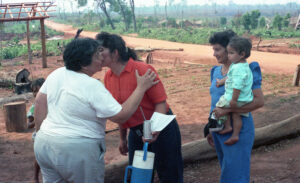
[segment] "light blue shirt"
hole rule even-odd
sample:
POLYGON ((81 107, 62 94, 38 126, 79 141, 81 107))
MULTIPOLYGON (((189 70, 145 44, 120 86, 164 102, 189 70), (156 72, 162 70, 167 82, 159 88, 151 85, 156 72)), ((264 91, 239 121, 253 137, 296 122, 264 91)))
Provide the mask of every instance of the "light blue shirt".
POLYGON ((247 103, 252 101, 253 99, 252 87, 253 81, 253 77, 252 72, 249 67, 249 65, 246 61, 245 63, 233 63, 231 64, 227 75, 227 79, 225 83, 225 92, 224 96, 227 101, 231 101, 232 100, 233 90, 234 89, 240 90, 240 94, 238 100, 236 101, 241 102, 245 102, 247 103))

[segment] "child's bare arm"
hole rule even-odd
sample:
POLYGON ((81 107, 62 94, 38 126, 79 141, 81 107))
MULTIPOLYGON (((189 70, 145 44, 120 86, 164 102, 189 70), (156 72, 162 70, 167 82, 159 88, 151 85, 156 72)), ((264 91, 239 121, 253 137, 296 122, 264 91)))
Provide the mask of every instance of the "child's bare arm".
POLYGON ((34 117, 32 116, 30 116, 26 119, 28 119, 28 127, 29 129, 34 127, 35 125, 34 121, 34 117))
POLYGON ((34 115, 36 127, 36 131, 38 131, 44 119, 46 118, 47 114, 47 95, 42 93, 38 92, 35 103, 35 108, 34 115))
POLYGON ((227 79, 227 77, 226 77, 222 79, 217 79, 216 83, 217 87, 219 87, 225 84, 225 83, 227 79))
POLYGON ((240 90, 234 89, 233 90, 232 100, 230 102, 230 107, 233 108, 237 108, 237 101, 239 97, 240 93, 240 90))

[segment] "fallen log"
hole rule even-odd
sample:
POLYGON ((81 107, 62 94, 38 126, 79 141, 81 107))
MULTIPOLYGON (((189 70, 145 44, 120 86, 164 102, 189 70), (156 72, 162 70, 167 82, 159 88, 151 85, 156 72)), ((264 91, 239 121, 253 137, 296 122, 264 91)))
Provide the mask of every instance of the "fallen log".
POLYGON ((149 48, 141 47, 138 47, 134 48, 134 51, 141 52, 150 52, 158 50, 167 51, 184 51, 184 49, 182 48, 149 48))
POLYGON ((0 78, 0 87, 2 88, 6 88, 13 87, 14 83, 15 83, 14 80, 0 78))
POLYGON ((284 139, 294 137, 300 135, 300 114, 298 114, 294 116, 282 121, 275 123, 259 128, 255 131, 255 139, 254 146, 255 148, 263 145, 267 145, 272 144, 284 139))
MULTIPOLYGON (((264 145, 271 144, 287 138, 296 136, 300 134, 300 114, 299 114, 287 119, 280 122, 274 123, 264 127, 258 128, 255 131, 255 137, 254 148, 264 145)), ((188 143, 184 144, 182 147, 182 153, 184 164, 188 163, 215 158, 217 157, 215 150, 208 144, 206 139, 201 139, 188 143)), ((127 161, 122 161, 117 163, 107 165, 105 175, 105 182, 122 182, 127 164, 127 161)))

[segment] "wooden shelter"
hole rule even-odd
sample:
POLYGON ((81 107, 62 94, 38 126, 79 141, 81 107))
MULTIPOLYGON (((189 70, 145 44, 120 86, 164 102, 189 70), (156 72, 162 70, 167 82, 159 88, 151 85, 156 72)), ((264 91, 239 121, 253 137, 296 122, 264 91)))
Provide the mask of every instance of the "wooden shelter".
POLYGON ((56 10, 47 10, 51 7, 56 6, 51 2, 36 2, 32 3, 14 3, 0 4, 0 23, 9 22, 27 21, 27 35, 28 55, 29 63, 32 63, 32 58, 30 44, 30 38, 29 21, 36 20, 40 20, 41 30, 42 53, 42 64, 43 68, 47 68, 46 49, 45 30, 44 21, 45 19, 50 17, 48 13, 50 12, 54 12, 56 10))

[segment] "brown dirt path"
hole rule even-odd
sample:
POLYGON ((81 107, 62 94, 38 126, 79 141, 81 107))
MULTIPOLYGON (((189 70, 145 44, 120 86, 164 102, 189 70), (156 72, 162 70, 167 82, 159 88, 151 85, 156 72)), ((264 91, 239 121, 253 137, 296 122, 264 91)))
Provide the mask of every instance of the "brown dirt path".
MULTIPOLYGON (((172 42, 167 41, 150 39, 140 38, 134 37, 122 36, 128 45, 132 47, 141 47, 164 48, 183 48, 184 50, 180 55, 181 61, 188 62, 204 64, 215 64, 216 62, 213 56, 213 52, 211 46, 205 45, 188 44, 172 42)), ((300 64, 300 55, 296 55, 276 53, 259 52, 252 50, 251 56, 248 60, 254 61, 259 61, 263 72, 274 73, 280 73, 291 74, 294 72, 297 65, 300 64)), ((51 28, 59 31, 64 32, 68 35, 75 35, 77 30, 70 25, 66 25, 57 23, 50 21, 45 21, 46 25, 51 28)), ((90 37, 94 38, 97 33, 93 32, 83 31, 80 36, 86 37, 90 37)))

